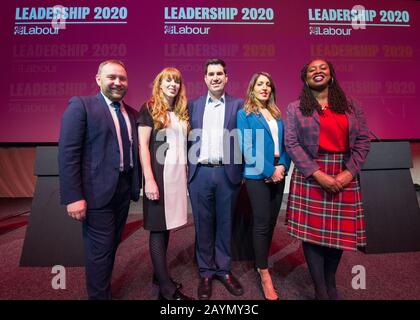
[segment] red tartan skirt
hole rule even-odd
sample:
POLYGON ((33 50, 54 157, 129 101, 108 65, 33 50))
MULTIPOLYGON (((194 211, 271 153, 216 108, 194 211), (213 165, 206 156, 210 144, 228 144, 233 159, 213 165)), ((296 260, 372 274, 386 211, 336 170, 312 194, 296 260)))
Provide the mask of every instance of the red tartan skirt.
MULTIPOLYGON (((288 201, 286 215, 286 220, 288 227, 288 233, 292 236, 307 242, 313 243, 329 247, 347 250, 356 250, 358 246, 366 246, 366 241, 365 222, 362 205, 360 187, 358 179, 356 178, 340 192, 336 194, 331 194, 327 192, 311 177, 306 179, 296 167, 292 174, 288 201)), ((332 176, 336 175, 345 169, 344 162, 344 153, 332 153, 323 151, 319 153, 318 159, 316 160, 321 170, 332 176)))

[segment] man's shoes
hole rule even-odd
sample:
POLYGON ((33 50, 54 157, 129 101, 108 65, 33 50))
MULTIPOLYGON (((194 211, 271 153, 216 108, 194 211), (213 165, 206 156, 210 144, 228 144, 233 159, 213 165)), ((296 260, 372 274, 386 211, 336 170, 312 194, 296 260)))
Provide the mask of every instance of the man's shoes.
POLYGON ((187 296, 184 294, 178 289, 176 289, 172 296, 172 299, 168 299, 163 296, 160 291, 159 294, 158 299, 161 300, 195 300, 194 298, 187 296))
MULTIPOLYGON (((182 289, 183 286, 182 283, 176 282, 174 279, 170 278, 170 279, 178 290, 182 289)), ((159 286, 159 281, 157 277, 156 277, 154 273, 153 276, 152 281, 153 285, 159 286)))
POLYGON ((212 278, 210 277, 201 277, 200 280, 197 293, 199 301, 200 300, 209 300, 212 294, 212 278))
POLYGON ((244 291, 241 285, 237 279, 230 273, 229 274, 223 275, 215 275, 214 278, 220 281, 226 288, 230 293, 236 296, 241 296, 244 292, 244 291))

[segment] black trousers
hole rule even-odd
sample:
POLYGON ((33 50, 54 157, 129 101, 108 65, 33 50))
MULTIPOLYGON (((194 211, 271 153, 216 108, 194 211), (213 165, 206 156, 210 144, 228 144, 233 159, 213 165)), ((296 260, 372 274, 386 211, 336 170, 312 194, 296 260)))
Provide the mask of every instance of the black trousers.
POLYGON ((94 300, 106 300, 111 299, 111 277, 116 253, 126 222, 130 205, 131 175, 127 173, 120 173, 118 184, 114 195, 110 202, 102 208, 88 209, 86 214, 86 218, 83 223, 83 235, 85 254, 85 263, 86 283, 89 299, 94 300))
POLYGON ((279 183, 265 183, 264 180, 254 180, 248 179, 245 181, 252 208, 253 224, 253 241, 255 257, 255 264, 257 268, 263 269, 268 268, 268 255, 272 240, 273 234, 276 224, 282 201, 285 184, 284 180, 279 183))

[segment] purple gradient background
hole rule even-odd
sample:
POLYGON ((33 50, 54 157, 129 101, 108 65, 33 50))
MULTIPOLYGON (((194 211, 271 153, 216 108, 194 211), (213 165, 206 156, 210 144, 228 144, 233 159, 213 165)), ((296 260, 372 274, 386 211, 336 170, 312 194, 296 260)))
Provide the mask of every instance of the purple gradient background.
POLYGON ((229 81, 227 91, 235 96, 243 97, 249 80, 254 72, 266 71, 272 74, 277 88, 277 102, 283 113, 289 102, 296 100, 302 85, 299 76, 300 70, 307 61, 316 57, 325 57, 334 63, 339 81, 347 93, 363 104, 371 131, 383 139, 420 139, 420 107, 416 104, 420 83, 418 75, 420 70, 419 41, 420 28, 419 24, 420 2, 407 0, 369 1, 310 1, 284 1, 280 0, 254 1, 170 1, 158 0, 143 2, 133 0, 119 1, 61 1, 56 3, 65 6, 126 6, 128 10, 127 25, 70 25, 58 35, 42 36, 13 36, 15 7, 54 6, 50 1, 9 1, 3 4, 1 27, 1 58, 4 63, 1 84, 5 94, 0 120, 0 142, 57 142, 61 116, 71 95, 95 95, 98 91, 94 78, 99 62, 109 58, 121 59, 126 63, 129 76, 129 91, 124 101, 138 110, 151 93, 151 83, 158 72, 166 66, 175 66, 182 71, 187 87, 188 98, 194 98, 206 92, 203 76, 203 63, 207 58, 220 57, 227 61, 229 81), (272 7, 275 11, 274 25, 211 25, 210 35, 164 35, 164 6, 238 7, 272 7), (369 9, 406 10, 410 12, 410 27, 369 27, 365 30, 352 30, 352 36, 309 36, 308 8, 350 8, 359 4, 369 9), (45 45, 50 44, 80 44, 89 46, 85 55, 73 57, 66 56, 36 57, 21 55, 19 49, 21 45, 45 45), (375 45, 381 50, 376 57, 339 57, 312 52, 313 45, 329 45, 333 44, 375 45), (17 83, 74 83, 83 87, 61 94, 40 96, 16 94, 17 83), (220 50, 208 55, 198 51, 182 55, 172 50, 173 46, 202 45, 207 44, 230 49, 228 53, 220 50), (398 45, 411 47, 413 56, 386 58, 381 49, 383 45, 398 45), (126 49, 120 54, 95 54, 94 49, 101 44, 110 45, 115 44, 126 49), (389 92, 388 82, 396 82, 398 86, 410 85, 415 90, 408 92, 389 92), (355 90, 353 85, 366 83, 370 85, 376 83, 382 85, 378 91, 355 90), (260 51, 253 54, 246 49, 254 45, 262 45, 266 49, 274 45, 275 53, 260 51), (35 66, 46 68, 53 72, 21 72, 35 66))

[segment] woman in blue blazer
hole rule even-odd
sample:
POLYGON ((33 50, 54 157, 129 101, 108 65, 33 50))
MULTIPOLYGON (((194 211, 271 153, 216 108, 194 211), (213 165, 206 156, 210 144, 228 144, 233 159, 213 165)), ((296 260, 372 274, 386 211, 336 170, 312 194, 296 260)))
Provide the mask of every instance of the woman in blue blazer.
POLYGON ((237 124, 239 131, 240 146, 245 160, 244 178, 251 203, 253 215, 253 239, 256 267, 261 279, 261 285, 264 298, 270 300, 278 300, 278 294, 274 287, 268 268, 268 256, 274 230, 281 205, 285 183, 285 177, 290 165, 290 159, 285 150, 283 134, 283 123, 281 119, 281 114, 275 103, 275 87, 270 75, 264 72, 260 72, 253 75, 248 87, 246 100, 243 109, 237 113, 237 124))

